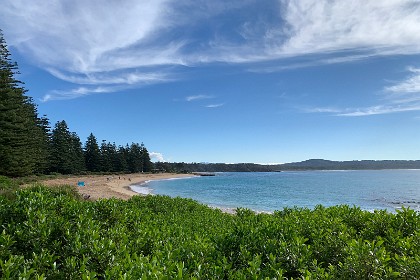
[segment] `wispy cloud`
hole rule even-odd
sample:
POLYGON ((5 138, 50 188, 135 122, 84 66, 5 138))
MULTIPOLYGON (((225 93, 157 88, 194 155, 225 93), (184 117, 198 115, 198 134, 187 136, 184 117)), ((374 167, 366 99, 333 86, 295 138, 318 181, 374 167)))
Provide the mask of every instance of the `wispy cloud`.
MULTIPOLYGON (((353 1, 328 0, 304 0, 300 1, 284 0, 278 0, 278 6, 273 8, 278 10, 277 18, 262 23, 258 20, 245 22, 242 24, 244 32, 243 41, 233 41, 221 36, 212 41, 213 48, 218 49, 219 61, 225 61, 241 63, 245 62, 270 61, 298 56, 304 59, 308 56, 309 62, 304 61, 299 63, 303 68, 307 62, 311 65, 318 63, 336 63, 352 61, 378 55, 411 54, 420 53, 420 2, 408 0, 394 0, 372 1, 357 0, 353 1), (322 56, 315 57, 315 59, 310 55, 329 55, 327 59, 322 56)), ((274 70, 273 66, 266 66, 274 70)), ((274 61, 276 65, 280 61, 274 61)))
MULTIPOLYGON (((275 71, 296 67, 306 67, 317 64, 340 63, 363 59, 377 55, 420 54, 420 2, 411 0, 353 1, 331 0, 279 0, 266 3, 274 13, 267 14, 260 1, 254 0, 211 1, 171 0, 139 1, 135 0, 102 2, 98 0, 91 1, 75 0, 70 4, 63 0, 48 0, 32 5, 23 0, 4 0, 0 12, 0 25, 4 30, 8 43, 19 49, 22 54, 29 57, 39 66, 58 78, 74 84, 74 89, 68 92, 78 92, 81 86, 88 85, 98 88, 106 86, 142 86, 148 83, 168 82, 174 67, 180 66, 192 66, 215 62, 238 63, 253 63, 260 70, 275 71), (284 58, 299 57, 302 61, 293 65, 284 64, 284 58), (240 16, 246 11, 249 17, 240 16)), ((61 90, 48 93, 44 100, 63 99, 61 90)), ((93 90, 73 97, 78 97, 97 92, 93 90)))
POLYGON ((286 31, 280 30, 273 30, 273 32, 289 34, 287 40, 277 49, 284 54, 296 55, 300 53, 305 54, 310 53, 331 52, 355 49, 376 53, 403 53, 418 52, 420 48, 418 41, 420 37, 420 20, 419 16, 420 10, 420 5, 419 1, 401 0, 365 1, 361 0, 351 1, 326 1, 308 0, 296 1, 282 0, 281 3, 286 6, 282 13, 289 27, 286 31))
POLYGON ((330 113, 337 116, 346 116, 350 117, 359 116, 365 116, 385 114, 413 111, 420 111, 420 68, 408 67, 409 75, 401 81, 394 84, 394 85, 385 87, 383 90, 384 97, 382 101, 382 104, 360 108, 346 108, 342 109, 338 108, 321 108, 323 107, 306 109, 304 111, 312 113, 330 113))
POLYGON ((351 54, 349 52, 345 52, 332 54, 327 54, 304 57, 302 60, 304 61, 297 61, 296 58, 281 59, 277 61, 276 65, 268 65, 263 66, 259 65, 252 65, 248 70, 249 72, 264 73, 270 73, 310 67, 324 65, 355 62, 367 59, 376 55, 372 54, 354 54, 354 50, 351 54))
POLYGON ((107 93, 114 92, 118 90, 118 88, 112 87, 78 87, 80 88, 71 89, 66 91, 64 90, 54 90, 46 94, 40 101, 42 102, 46 102, 54 100, 65 100, 74 99, 80 97, 86 96, 86 95, 102 93, 107 93))
POLYGON ((214 98, 214 96, 210 95, 205 95, 199 94, 201 95, 196 95, 188 96, 184 99, 189 102, 198 100, 209 99, 214 98))
POLYGON ((210 108, 216 108, 221 107, 225 105, 224 103, 221 103, 217 104, 210 104, 203 107, 210 108))
MULTIPOLYGON (((216 98, 212 95, 207 95, 202 94, 198 95, 194 95, 188 96, 184 99, 189 102, 195 101, 202 100, 204 100, 216 98)), ((209 108, 216 108, 221 107, 225 105, 224 103, 218 103, 216 104, 211 104, 205 105, 202 107, 209 108)))
POLYGON ((125 84, 127 85, 144 84, 170 81, 172 79, 169 74, 165 73, 165 71, 157 72, 124 71, 112 71, 97 73, 79 74, 64 72, 57 69, 47 69, 47 71, 57 78, 70 83, 87 85, 108 84, 125 84))
POLYGON ((344 116, 353 117, 364 116, 377 115, 395 113, 413 111, 419 111, 420 109, 420 104, 405 104, 407 105, 399 106, 380 105, 364 108, 355 109, 351 109, 345 110, 340 113, 337 114, 337 116, 344 116))
POLYGON ((408 71, 412 74, 404 80, 395 85, 391 86, 385 88, 385 90, 392 93, 396 93, 398 95, 413 94, 420 95, 420 68, 410 67, 408 67, 408 71))
POLYGON ((387 114, 394 113, 413 111, 420 111, 420 104, 408 104, 403 106, 399 105, 398 106, 386 105, 381 105, 359 108, 339 108, 335 109, 319 107, 320 108, 307 108, 302 111, 310 113, 329 113, 335 116, 352 117, 361 117, 366 116, 387 114))
POLYGON ((301 110, 307 113, 330 113, 335 114, 342 113, 343 111, 342 109, 329 107, 317 107, 313 108, 305 108, 301 110))

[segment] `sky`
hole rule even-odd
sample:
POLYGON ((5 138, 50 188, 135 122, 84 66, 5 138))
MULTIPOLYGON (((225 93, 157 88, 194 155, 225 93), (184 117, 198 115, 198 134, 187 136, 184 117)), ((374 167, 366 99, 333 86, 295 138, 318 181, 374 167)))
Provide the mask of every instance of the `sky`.
POLYGON ((293 162, 316 158, 335 160, 393 159, 410 160, 420 159, 420 0, 214 0, 210 1, 198 0, 108 0, 1 0, 0 25, 13 60, 17 62, 21 73, 18 77, 38 106, 39 115, 47 115, 53 126, 57 121, 66 120, 70 130, 76 132, 84 143, 91 132, 100 142, 104 140, 121 145, 144 142, 154 160, 175 162, 276 163, 293 162))

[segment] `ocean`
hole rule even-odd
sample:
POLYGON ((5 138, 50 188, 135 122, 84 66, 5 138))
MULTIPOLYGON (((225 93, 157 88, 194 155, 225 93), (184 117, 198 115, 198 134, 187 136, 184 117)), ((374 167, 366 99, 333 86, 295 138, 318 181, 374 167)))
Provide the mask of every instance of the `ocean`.
POLYGON ((288 207, 304 207, 312 209, 317 205, 330 206, 345 204, 359 207, 364 210, 372 211, 383 209, 394 212, 404 206, 420 212, 420 170, 371 170, 367 171, 313 171, 254 173, 218 173, 212 177, 199 177, 154 181, 149 182, 143 185, 131 187, 135 191, 146 194, 156 194, 177 197, 191 198, 205 204, 214 207, 233 209, 240 207, 247 208, 257 211, 270 212, 288 207))

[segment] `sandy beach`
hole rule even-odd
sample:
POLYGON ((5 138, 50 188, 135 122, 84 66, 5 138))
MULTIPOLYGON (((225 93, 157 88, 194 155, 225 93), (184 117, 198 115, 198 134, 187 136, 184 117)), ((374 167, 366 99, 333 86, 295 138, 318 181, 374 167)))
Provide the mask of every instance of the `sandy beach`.
POLYGON ((66 178, 52 179, 40 182, 48 186, 69 185, 76 186, 79 192, 85 197, 89 197, 89 199, 94 200, 105 198, 117 198, 126 200, 135 195, 141 195, 129 189, 131 185, 138 185, 151 180, 158 180, 176 178, 190 177, 194 175, 188 174, 164 173, 153 174, 135 173, 136 174, 113 175, 101 175, 79 176, 73 176, 66 178), (84 186, 78 186, 78 182, 84 182, 84 186))

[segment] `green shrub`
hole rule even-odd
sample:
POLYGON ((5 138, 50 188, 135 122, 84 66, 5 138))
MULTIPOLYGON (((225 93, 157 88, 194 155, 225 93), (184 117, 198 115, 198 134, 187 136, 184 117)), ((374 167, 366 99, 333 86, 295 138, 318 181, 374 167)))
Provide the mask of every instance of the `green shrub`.
MULTIPOLYGON (((419 213, 406 208, 394 214, 383 211, 372 213, 363 211, 356 207, 340 206, 326 208, 318 205, 315 209, 288 208, 271 214, 257 214, 247 209, 238 209, 236 215, 226 214, 189 199, 171 198, 164 196, 137 196, 127 201, 112 199, 93 201, 85 201, 79 198, 77 191, 70 187, 52 188, 36 185, 29 188, 17 190, 13 187, 15 197, 12 201, 0 195, 0 279, 210 279, 420 279, 420 218, 419 213)), ((3 185, 14 183, 2 178, 3 185)))

